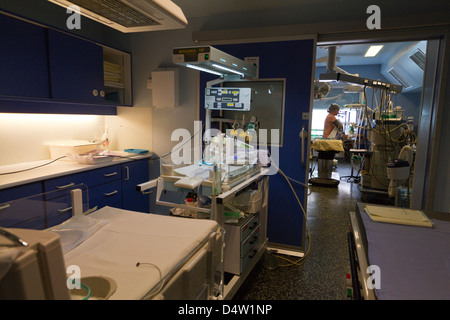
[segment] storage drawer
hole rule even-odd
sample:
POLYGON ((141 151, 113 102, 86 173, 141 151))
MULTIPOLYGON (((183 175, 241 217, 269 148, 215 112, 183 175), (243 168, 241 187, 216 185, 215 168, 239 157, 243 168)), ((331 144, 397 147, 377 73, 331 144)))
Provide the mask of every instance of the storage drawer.
POLYGON ((72 215, 72 209, 71 198, 70 193, 66 195, 62 196, 48 200, 46 202, 47 226, 50 227, 59 224, 73 216, 72 215))
POLYGON ((259 225, 259 213, 252 215, 248 221, 241 226, 241 242, 245 240, 259 225))
POLYGON ((245 271, 251 262, 252 262, 256 255, 258 251, 258 249, 252 248, 243 258, 242 256, 241 265, 241 269, 240 271, 241 273, 245 271))
POLYGON ((104 167, 99 169, 68 175, 44 181, 44 186, 45 192, 64 189, 82 183, 86 185, 89 189, 96 186, 116 180, 121 179, 121 165, 114 165, 112 166, 104 167))
POLYGON ((43 198, 42 194, 42 186, 40 182, 30 184, 6 189, 0 191, 0 226, 3 227, 25 228, 36 229, 45 229, 45 215, 43 198), (37 195, 36 197, 28 198, 26 197, 37 195))
MULTIPOLYGON (((47 223, 47 227, 51 227, 55 225, 59 224, 72 217, 73 215, 71 193, 67 192, 62 195, 56 198, 48 199, 46 201, 46 209, 47 223)), ((83 193, 83 212, 89 209, 88 207, 86 194, 83 193)))
POLYGON ((261 229, 259 225, 258 225, 254 231, 254 232, 249 235, 248 238, 243 241, 241 245, 241 256, 243 256, 247 255, 249 251, 253 248, 253 249, 257 249, 259 248, 260 238, 260 231, 261 229))
POLYGON ((42 196, 39 198, 21 200, 20 202, 13 201, 0 204, 0 227, 16 228, 39 229, 45 229, 45 221, 44 204, 42 196))
POLYGON ((111 206, 119 208, 123 207, 122 206, 122 185, 120 179, 112 182, 95 187, 89 190, 89 197, 90 195, 89 204, 90 208, 94 208, 96 205, 98 210, 99 209, 105 206, 111 206))
POLYGON ((224 271, 235 274, 241 274, 247 266, 242 264, 245 262, 247 263, 251 256, 250 252, 256 250, 256 253, 260 246, 260 236, 261 230, 259 213, 248 216, 246 219, 239 219, 239 222, 235 224, 225 224, 225 239, 224 262, 224 271))

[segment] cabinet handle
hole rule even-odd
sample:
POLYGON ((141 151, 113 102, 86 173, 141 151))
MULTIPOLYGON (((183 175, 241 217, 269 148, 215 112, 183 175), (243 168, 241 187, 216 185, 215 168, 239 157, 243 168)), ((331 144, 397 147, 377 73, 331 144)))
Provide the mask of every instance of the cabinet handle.
POLYGON ((68 207, 64 209, 61 209, 57 210, 59 214, 60 213, 65 213, 71 210, 72 210, 72 206, 70 207, 68 207))
POLYGON ((105 196, 111 196, 119 192, 116 190, 113 191, 108 193, 104 193, 105 196))
POLYGON ((6 209, 10 207, 10 204, 6 204, 2 206, 1 205, 0 210, 2 210, 6 209))
POLYGON ((257 250, 253 250, 252 254, 247 257, 251 259, 254 257, 255 257, 255 256, 257 252, 257 250))
POLYGON ((251 230, 255 228, 258 224, 259 223, 255 221, 254 223, 253 221, 253 225, 250 227, 248 228, 251 230))
POLYGON ((258 239, 258 236, 254 236, 254 238, 250 241, 249 242, 250 244, 254 244, 258 239))
POLYGON ((84 215, 88 215, 97 210, 98 208, 98 206, 94 206, 96 207, 86 210, 88 211, 83 212, 84 215))
POLYGON ((129 179, 129 167, 128 166, 124 166, 126 171, 126 178, 123 180, 128 181, 129 179))
POLYGON ((109 177, 117 175, 117 172, 111 172, 113 173, 104 174, 104 177, 109 177))
POLYGON ((96 89, 95 88, 92 92, 92 93, 94 96, 98 96, 98 90, 96 89))
POLYGON ((102 98, 105 97, 105 93, 102 89, 102 91, 100 91, 100 95, 102 98))
POLYGON ((60 186, 56 186, 57 189, 62 189, 73 186, 76 184, 73 182, 71 183, 70 183, 66 185, 60 186))

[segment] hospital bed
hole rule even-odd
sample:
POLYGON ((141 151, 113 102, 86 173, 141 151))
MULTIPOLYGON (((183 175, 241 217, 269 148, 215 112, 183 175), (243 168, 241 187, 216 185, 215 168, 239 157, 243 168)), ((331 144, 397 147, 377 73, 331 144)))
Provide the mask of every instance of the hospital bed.
MULTIPOLYGON (((87 215, 83 213, 75 215, 70 219, 47 230, 2 229, 12 234, 11 239, 16 237, 29 244, 25 247, 20 247, 21 253, 13 259, 6 274, 1 273, 0 288, 0 297, 16 299, 156 299, 219 299, 223 291, 223 230, 216 221, 207 219, 188 219, 130 211, 111 207, 104 207, 87 215)), ((6 257, 8 247, 3 246, 1 256, 6 257)), ((82 204, 74 204, 74 209, 77 213, 82 204)), ((28 197, 19 201, 39 201, 28 197)), ((0 245, 5 243, 5 238, 1 237, 0 245)), ((12 243, 9 249, 18 249, 12 243)), ((39 195, 38 199, 51 197, 39 195)), ((71 197, 79 202, 80 197, 71 197)))
MULTIPOLYGON (((369 300, 411 300, 422 299, 445 300, 450 299, 450 218, 448 213, 424 212, 431 220, 434 227, 413 226, 373 221, 366 212, 367 203, 357 203, 355 212, 350 213, 351 226, 348 235, 349 250, 352 280, 353 298, 369 300)), ((388 206, 379 206, 385 209, 392 208, 388 206)))

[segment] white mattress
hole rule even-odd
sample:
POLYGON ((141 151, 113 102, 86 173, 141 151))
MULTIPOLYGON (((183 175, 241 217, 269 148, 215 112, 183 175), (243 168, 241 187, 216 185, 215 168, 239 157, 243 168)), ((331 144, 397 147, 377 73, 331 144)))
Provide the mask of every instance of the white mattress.
POLYGON ((156 265, 161 271, 163 277, 181 260, 213 232, 217 231, 218 225, 215 221, 209 220, 189 219, 141 213, 109 207, 105 207, 93 213, 89 217, 107 220, 108 222, 81 244, 65 254, 66 265, 76 265, 80 267, 81 273, 81 278, 91 276, 105 276, 114 279, 117 285, 117 291, 108 299, 142 299, 148 291, 154 287, 160 279, 159 269, 143 263, 151 263, 156 265), (136 267, 137 261, 143 265, 136 267))

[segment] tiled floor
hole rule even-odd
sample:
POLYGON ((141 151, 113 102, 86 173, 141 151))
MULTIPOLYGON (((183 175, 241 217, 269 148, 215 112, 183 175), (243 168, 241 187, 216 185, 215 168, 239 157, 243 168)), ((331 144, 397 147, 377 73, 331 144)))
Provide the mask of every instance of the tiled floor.
MULTIPOLYGON (((274 270, 264 268, 262 259, 255 267, 234 297, 234 299, 265 300, 342 300, 347 299, 345 274, 350 271, 347 241, 347 233, 349 226, 349 212, 355 210, 356 202, 360 201, 360 194, 356 183, 349 182, 342 178, 337 188, 311 186, 311 193, 308 197, 307 214, 311 229, 311 252, 304 265, 300 266, 279 267, 274 270)), ((337 167, 341 177, 345 176, 350 174, 350 164, 339 163, 337 167)))

